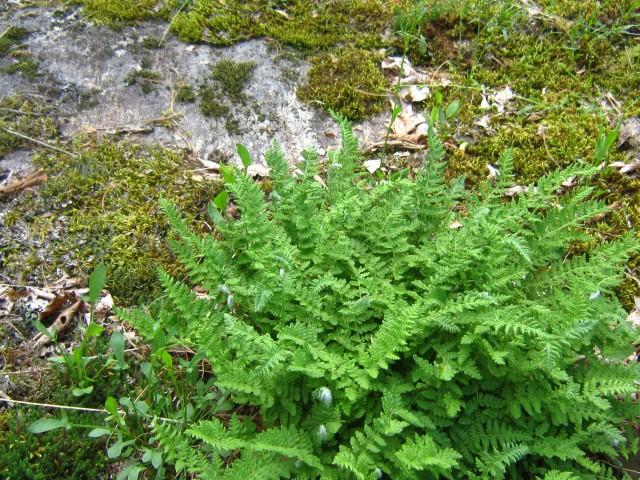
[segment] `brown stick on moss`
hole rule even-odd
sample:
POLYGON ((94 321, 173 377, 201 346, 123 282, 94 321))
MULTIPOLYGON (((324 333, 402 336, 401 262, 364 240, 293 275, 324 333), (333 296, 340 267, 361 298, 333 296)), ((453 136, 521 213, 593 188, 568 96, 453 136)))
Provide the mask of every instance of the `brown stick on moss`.
POLYGON ((39 170, 24 178, 16 180, 4 186, 0 186, 0 199, 7 197, 24 189, 39 185, 45 182, 49 176, 42 170, 39 170))

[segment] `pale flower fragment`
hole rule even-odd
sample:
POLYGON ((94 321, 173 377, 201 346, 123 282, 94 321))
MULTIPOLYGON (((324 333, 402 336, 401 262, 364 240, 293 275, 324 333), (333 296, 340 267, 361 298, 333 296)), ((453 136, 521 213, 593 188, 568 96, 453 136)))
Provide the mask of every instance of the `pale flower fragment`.
POLYGON ((381 166, 381 160, 379 159, 375 159, 371 160, 368 160, 363 162, 364 165, 368 172, 372 174, 376 172, 381 166))
POLYGON ((634 328, 637 328, 640 324, 640 297, 635 297, 634 299, 635 305, 635 309, 629 313, 628 318, 627 316, 627 321, 629 321, 634 328))

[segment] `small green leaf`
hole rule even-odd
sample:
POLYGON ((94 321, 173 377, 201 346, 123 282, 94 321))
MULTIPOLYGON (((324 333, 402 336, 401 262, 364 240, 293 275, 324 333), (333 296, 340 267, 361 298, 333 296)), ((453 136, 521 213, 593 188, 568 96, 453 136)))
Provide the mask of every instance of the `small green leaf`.
POLYGON ((225 210, 228 204, 229 197, 228 192, 223 190, 215 197, 213 201, 218 210, 223 211, 225 210))
POLYGON ((156 470, 159 469, 162 464, 162 453, 159 451, 154 451, 151 457, 151 462, 153 466, 156 470))
POLYGON ((118 416, 117 406, 117 402, 115 398, 110 396, 106 399, 105 404, 105 408, 108 412, 114 416, 118 416))
POLYGON ((126 367, 126 364, 124 360, 124 349, 125 343, 123 334, 120 332, 114 332, 111 337, 110 342, 110 346, 113 353, 120 368, 126 367))
POLYGON ((150 408, 148 404, 144 401, 142 400, 138 400, 140 401, 135 402, 135 407, 136 409, 141 415, 146 416, 149 412, 150 408))
POLYGON ((140 366, 140 370, 143 375, 147 378, 149 378, 152 372, 152 368, 151 363, 147 362, 143 362, 140 366))
POLYGON ((89 432, 88 436, 92 438, 99 438, 103 436, 111 434, 112 432, 111 430, 104 428, 95 428, 89 432))
POLYGON ((107 454, 109 458, 113 459, 121 456, 123 449, 128 446, 134 444, 134 440, 123 441, 120 439, 115 442, 112 446, 107 449, 107 454))
POLYGON ((29 426, 28 430, 32 433, 36 434, 41 433, 60 428, 66 428, 70 426, 69 422, 65 419, 51 418, 43 418, 36 421, 29 426))
POLYGON ((118 441, 108 448, 107 451, 108 458, 112 459, 115 458, 119 457, 121 453, 124 446, 123 442, 119 441, 118 441))
POLYGON ((250 154, 248 150, 243 144, 239 143, 237 145, 236 143, 237 151, 237 152, 240 157, 245 170, 252 164, 252 162, 250 154))
POLYGON ((215 225, 221 225, 225 223, 225 219, 224 218, 221 214, 214 201, 211 201, 208 206, 208 211, 209 215, 213 221, 215 225))
POLYGON ((440 110, 438 106, 432 108, 430 118, 431 121, 431 125, 435 126, 435 124, 439 121, 440 115, 440 110))
POLYGON ((134 406, 132 400, 128 397, 120 397, 119 402, 122 406, 126 407, 129 412, 132 413, 134 412, 134 406))
POLYGON ((225 165, 220 165, 220 171, 222 175, 225 182, 226 183, 233 183, 235 178, 235 174, 234 173, 233 168, 225 165))
POLYGON ((146 449, 145 448, 144 453, 141 459, 143 463, 149 463, 151 459, 152 454, 152 450, 148 449, 146 449))
POLYGON ((90 323, 85 332, 85 336, 88 337, 97 337, 101 335, 104 330, 105 329, 101 326, 95 323, 90 323))
POLYGON ((78 397, 91 393, 93 390, 93 386, 89 386, 85 388, 74 388, 72 391, 73 396, 78 397))
POLYGON ((104 287, 106 279, 106 268, 104 264, 100 264, 95 267, 89 278, 89 289, 88 300, 92 305, 96 303, 100 296, 101 291, 104 287))
POLYGON ((457 99, 448 105, 445 112, 447 118, 451 118, 455 116, 458 112, 460 107, 460 103, 457 99))
POLYGON ((170 354, 165 350, 164 350, 160 352, 160 358, 167 368, 171 370, 173 365, 173 360, 170 354))

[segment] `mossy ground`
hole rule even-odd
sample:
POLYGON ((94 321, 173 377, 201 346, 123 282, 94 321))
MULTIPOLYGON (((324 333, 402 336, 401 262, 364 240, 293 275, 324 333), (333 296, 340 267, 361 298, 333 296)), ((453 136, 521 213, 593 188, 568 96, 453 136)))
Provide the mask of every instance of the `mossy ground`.
MULTIPOLYGON (((386 88, 378 67, 377 49, 385 48, 387 54, 407 54, 414 64, 448 72, 453 84, 441 90, 447 102, 458 99, 462 106, 454 125, 446 126, 441 133, 451 138, 448 176, 467 175, 469 185, 488 174, 487 164, 494 163, 505 148, 513 148, 518 183, 529 184, 551 169, 575 162, 595 162, 595 140, 600 128, 611 130, 621 118, 640 115, 640 46, 637 42, 639 18, 637 0, 542 0, 534 4, 513 0, 401 0, 386 2, 367 0, 266 2, 261 0, 214 2, 206 0, 146 0, 142 3, 129 0, 81 0, 87 14, 98 22, 115 24, 153 17, 170 20, 170 30, 185 41, 225 46, 250 38, 268 37, 276 44, 294 46, 312 61, 309 81, 298 90, 300 98, 341 112, 356 120, 384 108, 383 98, 377 95, 386 88), (479 108, 484 94, 509 86, 516 95, 502 115, 479 108), (402 14, 415 24, 406 44, 395 32, 402 14), (479 128, 477 120, 490 113, 490 129, 479 128)), ((600 227, 610 236, 640 222, 636 203, 638 182, 626 179, 621 189, 619 178, 606 170, 597 181, 606 192, 607 201, 621 203, 622 209, 609 217, 600 227)), ((207 115, 237 122, 231 115, 229 105, 210 81, 199 88, 200 109, 207 115)), ((623 160, 625 154, 614 149, 611 160, 623 160)), ((640 292, 631 281, 627 298, 640 292)), ((427 99, 423 106, 430 109, 433 100, 427 99)))
POLYGON ((107 265, 110 292, 124 305, 150 300, 155 292, 157 269, 161 266, 172 270, 172 258, 165 240, 165 222, 157 207, 160 198, 170 199, 192 214, 191 219, 201 229, 206 229, 206 206, 218 191, 218 184, 196 180, 183 155, 169 150, 78 138, 73 149, 82 153, 77 157, 43 152, 34 159, 35 164, 47 172, 50 179, 35 193, 23 195, 15 209, 4 219, 8 227, 27 227, 37 245, 24 244, 23 248, 12 247, 5 261, 5 271, 30 275, 43 269, 45 275, 57 276, 63 271, 70 275, 85 275, 96 263, 103 262, 107 265))
POLYGON ((222 60, 212 65, 211 72, 199 87, 198 94, 200 111, 204 116, 216 119, 225 119, 225 128, 229 134, 238 134, 242 132, 239 122, 233 115, 234 104, 245 104, 247 99, 244 90, 247 83, 252 78, 255 62, 236 62, 229 60, 222 60))
POLYGON ((51 107, 41 101, 21 96, 9 96, 0 98, 0 161, 5 154, 28 145, 26 140, 6 131, 16 132, 30 137, 45 140, 53 138, 57 135, 57 124, 50 115, 51 107))
POLYGON ((29 34, 28 30, 22 27, 16 26, 9 26, 0 38, 0 57, 3 57, 11 53, 12 51, 20 46, 20 42, 26 38, 29 34))
MULTIPOLYGON (((18 407, 14 410, 0 412, 0 477, 9 480, 20 480, 24 479, 35 480, 61 479, 76 480, 108 478, 105 471, 109 461, 104 452, 104 442, 87 441, 85 430, 58 430, 40 435, 33 435, 27 429, 30 424, 43 416, 43 411, 39 409, 18 407)), ((71 413, 71 420, 78 423, 97 422, 91 415, 71 413)))
MULTIPOLYGON (((453 83, 440 89, 447 103, 457 99, 462 103, 458 118, 440 131, 449 146, 448 176, 467 175, 469 186, 488 174, 487 167, 507 148, 513 149, 518 184, 529 184, 550 170, 576 162, 596 163, 596 138, 601 128, 612 130, 620 119, 640 115, 640 56, 638 0, 538 0, 542 15, 525 9, 524 2, 513 0, 425 0, 426 13, 419 26, 426 50, 416 41, 409 44, 408 56, 414 64, 449 72, 453 83), (509 86, 517 95, 501 115, 479 108, 484 94, 509 86), (490 113, 490 130, 479 127, 476 120, 490 113)), ((0 246, 2 270, 18 280, 56 279, 61 273, 84 275, 100 260, 108 266, 108 286, 120 306, 144 302, 156 296, 156 268, 161 265, 174 272, 176 267, 165 241, 166 225, 158 210, 158 199, 165 197, 178 204, 198 230, 208 230, 205 205, 218 192, 218 185, 196 180, 182 154, 176 152, 80 137, 70 148, 80 154, 78 158, 41 151, 34 162, 49 173, 50 181, 35 191, 23 192, 16 201, 16 209, 3 219, 3 228, 26 227, 36 242, 0 246)), ((150 18, 164 18, 182 40, 222 46, 261 36, 298 49, 313 62, 308 84, 300 90, 301 98, 341 112, 357 120, 385 107, 378 94, 388 88, 379 70, 378 48, 387 48, 386 54, 403 54, 403 43, 393 34, 397 8, 407 10, 415 2, 362 0, 324 1, 238 1, 214 2, 207 0, 82 0, 85 15, 96 22, 114 25, 150 18)), ((600 222, 588 226, 595 242, 617 237, 640 224, 640 181, 605 168, 593 181, 603 201, 620 206, 600 222)), ((226 119, 228 129, 238 125, 230 113, 232 101, 242 101, 242 90, 248 69, 227 65, 216 70, 197 91, 185 85, 176 91, 176 101, 197 101, 204 114, 226 119)), ((88 444, 81 431, 76 439, 71 433, 35 438, 25 436, 22 424, 0 415, 0 476, 7 476, 3 459, 24 463, 27 454, 55 460, 61 446, 86 450, 88 444), (15 445, 16 459, 1 452, 4 445, 15 445)), ((29 98, 9 97, 0 100, 0 126, 42 140, 54 140, 58 132, 48 106, 29 98)), ((28 32, 13 26, 0 39, 0 54, 5 70, 34 78, 40 69, 20 48, 28 32)), ((629 276, 618 294, 628 308, 640 293, 640 258, 629 262, 629 276)), ((0 129, 0 156, 30 144, 0 129)), ((157 78, 150 67, 131 78, 143 88, 154 88, 157 78)), ((61 478, 74 478, 65 465, 53 463, 61 478)), ((627 153, 614 149, 609 160, 626 160, 627 153)), ((162 48, 155 38, 142 45, 146 48, 162 48)), ((93 466, 74 460, 91 477, 93 466)), ((96 473, 104 460, 96 455, 96 473)), ((423 106, 430 109, 434 100, 427 99, 423 106)))
POLYGON ((380 59, 365 50, 354 48, 344 48, 328 53, 324 53, 311 58, 311 65, 308 81, 298 89, 298 96, 301 100, 318 104, 328 110, 335 111, 344 115, 351 120, 359 120, 383 110, 387 104, 387 98, 388 82, 379 69, 380 59))

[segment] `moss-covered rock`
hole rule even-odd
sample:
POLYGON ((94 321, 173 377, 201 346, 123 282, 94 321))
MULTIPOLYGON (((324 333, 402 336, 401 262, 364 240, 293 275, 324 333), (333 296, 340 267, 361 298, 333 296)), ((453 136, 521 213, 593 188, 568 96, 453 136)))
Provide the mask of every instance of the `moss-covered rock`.
POLYGON ((29 145, 28 141, 10 132, 15 132, 35 139, 46 140, 54 138, 57 134, 57 123, 49 114, 52 108, 46 103, 16 95, 0 98, 0 159, 9 152, 29 145))
POLYGON ((344 48, 331 53, 324 53, 312 58, 308 82, 298 89, 298 97, 305 102, 316 103, 328 110, 332 110, 340 113, 352 120, 358 120, 383 110, 386 105, 388 83, 378 66, 379 58, 365 50, 353 48, 344 48))
POLYGON ((85 13, 94 21, 98 23, 114 25, 120 22, 128 22, 148 18, 153 14, 155 8, 158 4, 160 0, 80 0, 85 8, 85 13))
POLYGON ((137 303, 151 298, 156 288, 156 273, 159 266, 172 270, 172 258, 165 240, 165 221, 158 209, 159 198, 168 198, 192 214, 191 220, 202 229, 206 227, 206 206, 218 191, 218 185, 193 176, 183 154, 164 149, 86 139, 77 141, 75 148, 82 153, 77 157, 60 154, 43 153, 35 158, 35 164, 47 172, 50 178, 35 194, 22 196, 16 209, 6 217, 7 226, 27 228, 32 236, 43 241, 39 249, 27 244, 20 250, 12 250, 7 256, 6 271, 18 276, 20 272, 27 276, 43 267, 46 274, 59 274, 61 270, 71 275, 86 275, 94 263, 105 262, 108 272, 108 288, 121 304, 137 303))

